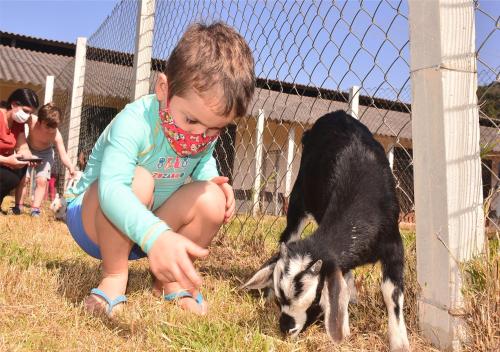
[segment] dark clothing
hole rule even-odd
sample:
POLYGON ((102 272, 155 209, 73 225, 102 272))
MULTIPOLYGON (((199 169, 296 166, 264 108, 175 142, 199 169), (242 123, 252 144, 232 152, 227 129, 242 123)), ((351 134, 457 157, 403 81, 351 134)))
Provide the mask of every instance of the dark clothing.
POLYGON ((4 197, 10 193, 14 189, 18 186, 21 180, 26 174, 27 166, 19 169, 11 169, 5 166, 0 165, 0 207, 4 197))

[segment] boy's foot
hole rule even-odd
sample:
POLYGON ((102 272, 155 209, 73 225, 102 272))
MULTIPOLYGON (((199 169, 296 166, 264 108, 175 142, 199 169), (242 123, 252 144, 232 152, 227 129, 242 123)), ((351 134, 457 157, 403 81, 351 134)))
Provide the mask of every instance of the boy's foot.
POLYGON ((41 213, 40 209, 36 208, 32 208, 31 212, 31 216, 34 217, 40 217, 41 213))
POLYGON ((125 293, 128 277, 128 272, 126 271, 122 273, 114 274, 108 274, 103 271, 103 277, 101 282, 98 287, 99 288, 92 289, 90 295, 85 298, 84 303, 85 310, 92 314, 97 315, 104 314, 111 318, 117 313, 121 312, 123 308, 123 304, 126 300, 124 293, 125 293))
POLYGON ((206 302, 201 299, 201 296, 195 295, 195 297, 186 291, 179 288, 177 283, 175 282, 164 285, 158 280, 154 279, 153 287, 152 291, 154 296, 163 298, 167 301, 174 301, 183 309, 190 312, 200 315, 207 315, 207 306, 206 302), (166 298, 171 297, 173 298, 166 298))
POLYGON ((92 314, 97 315, 105 315, 111 318, 115 317, 117 313, 120 313, 123 309, 123 305, 127 300, 124 295, 120 295, 114 298, 115 299, 110 299, 101 289, 93 288, 89 296, 85 298, 84 303, 85 310, 92 314))
POLYGON ((22 211, 20 207, 17 205, 13 207, 11 207, 11 212, 15 215, 21 215, 22 211))

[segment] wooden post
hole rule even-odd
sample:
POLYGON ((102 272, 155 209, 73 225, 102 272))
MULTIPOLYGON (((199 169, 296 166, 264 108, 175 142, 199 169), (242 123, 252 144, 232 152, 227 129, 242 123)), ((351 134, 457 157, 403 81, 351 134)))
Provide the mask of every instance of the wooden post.
POLYGON ((252 207, 252 212, 255 217, 260 211, 260 201, 261 181, 262 173, 263 143, 263 139, 265 120, 265 114, 263 109, 259 109, 258 118, 256 129, 256 141, 255 164, 255 175, 253 188, 252 207))
POLYGON ((484 216, 482 206, 481 168, 479 136, 479 121, 476 92, 477 86, 475 43, 474 5, 473 0, 441 0, 431 1, 409 0, 409 9, 412 94, 412 119, 415 183, 415 197, 417 241, 417 278, 422 290, 418 300, 418 311, 420 328, 425 336, 442 350, 459 350, 464 334, 463 323, 459 315, 463 308, 462 279, 459 264, 482 251, 484 243, 484 216))
POLYGON ((352 86, 349 90, 349 95, 348 114, 352 115, 354 118, 359 119, 359 95, 360 87, 358 86, 352 86))
POLYGON ((153 40, 154 19, 155 7, 155 0, 140 0, 138 8, 136 30, 136 40, 134 60, 134 87, 131 99, 135 100, 145 95, 149 94, 149 81, 151 69, 151 64, 153 40))
POLYGON ((50 75, 46 77, 45 91, 44 96, 44 104, 46 104, 50 102, 52 102, 53 98, 54 82, 54 76, 50 75))
POLYGON ((81 117, 85 75, 86 53, 86 48, 87 38, 79 37, 77 40, 74 71, 70 113, 68 128, 68 143, 67 147, 68 151, 68 155, 71 161, 72 165, 76 165, 79 142, 81 117))

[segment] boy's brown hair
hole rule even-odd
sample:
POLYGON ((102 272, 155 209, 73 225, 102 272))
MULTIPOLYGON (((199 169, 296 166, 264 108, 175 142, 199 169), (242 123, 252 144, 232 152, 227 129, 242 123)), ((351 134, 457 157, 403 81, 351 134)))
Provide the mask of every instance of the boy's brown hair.
POLYGON ((175 95, 182 96, 190 89, 201 95, 213 88, 219 89, 221 93, 221 111, 217 112, 224 116, 233 115, 239 117, 245 115, 253 95, 255 84, 254 61, 251 51, 244 38, 232 28, 222 22, 218 22, 210 25, 196 24, 190 25, 172 52, 167 62, 165 73, 168 79, 168 99, 175 95))
POLYGON ((51 102, 44 105, 38 110, 38 122, 44 122, 45 120, 47 126, 51 128, 57 128, 63 121, 63 116, 61 111, 55 104, 51 102))

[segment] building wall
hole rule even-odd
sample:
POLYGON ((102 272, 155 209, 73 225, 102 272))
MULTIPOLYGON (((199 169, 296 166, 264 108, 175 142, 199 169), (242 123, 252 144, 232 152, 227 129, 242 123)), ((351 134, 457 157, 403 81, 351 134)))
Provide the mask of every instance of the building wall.
POLYGON ((39 99, 41 104, 43 103, 44 99, 44 87, 32 84, 22 84, 8 81, 4 81, 0 80, 0 101, 6 101, 12 92, 17 89, 22 88, 27 88, 31 89, 37 93, 39 99))

